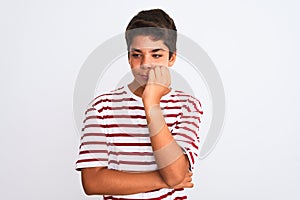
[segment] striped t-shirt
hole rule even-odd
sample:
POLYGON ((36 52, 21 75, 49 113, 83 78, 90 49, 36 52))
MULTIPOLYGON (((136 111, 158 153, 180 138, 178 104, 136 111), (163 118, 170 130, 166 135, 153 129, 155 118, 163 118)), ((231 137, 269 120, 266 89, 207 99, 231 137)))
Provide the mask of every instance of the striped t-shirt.
MULTIPOLYGON (((142 99, 131 92, 127 84, 117 89, 96 97, 89 105, 85 113, 85 117, 82 130, 82 136, 80 142, 79 157, 76 163, 76 169, 105 166, 109 169, 131 172, 136 172, 153 171, 158 169, 153 153, 142 99)), ((199 132, 200 118, 203 113, 200 101, 194 97, 181 91, 172 89, 169 93, 163 96, 160 101, 160 106, 166 123, 175 140, 187 156, 192 170, 199 154, 199 147, 201 139, 199 132)), ((163 188, 158 190, 142 193, 127 195, 104 195, 104 199, 187 199, 184 189, 173 189, 163 188)))

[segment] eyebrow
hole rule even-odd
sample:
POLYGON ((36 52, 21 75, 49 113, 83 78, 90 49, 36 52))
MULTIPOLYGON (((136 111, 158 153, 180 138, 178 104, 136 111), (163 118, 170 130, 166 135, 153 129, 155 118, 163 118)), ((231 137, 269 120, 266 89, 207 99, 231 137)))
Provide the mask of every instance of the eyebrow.
MULTIPOLYGON (((160 51, 165 51, 165 50, 161 48, 156 48, 158 49, 152 49, 151 52, 154 53, 160 51)), ((141 54, 142 51, 141 50, 136 48, 132 48, 131 51, 132 53, 133 51, 140 52, 141 54)))

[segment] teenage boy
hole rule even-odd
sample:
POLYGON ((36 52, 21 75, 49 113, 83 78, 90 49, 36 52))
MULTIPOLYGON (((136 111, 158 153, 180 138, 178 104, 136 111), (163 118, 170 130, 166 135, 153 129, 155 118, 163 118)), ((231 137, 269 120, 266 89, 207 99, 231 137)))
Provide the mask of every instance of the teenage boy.
POLYGON ((200 117, 203 113, 200 102, 194 97, 181 91, 170 88, 171 80, 168 68, 172 66, 176 59, 176 49, 177 31, 173 20, 162 9, 153 9, 139 12, 129 23, 125 33, 128 50, 128 59, 134 78, 132 82, 112 91, 100 95, 92 100, 87 109, 82 133, 79 158, 76 164, 76 169, 81 171, 82 182, 85 193, 89 195, 103 195, 103 199, 188 199, 184 189, 193 187, 192 176, 195 162, 199 154, 198 149, 200 144, 199 131, 200 117))

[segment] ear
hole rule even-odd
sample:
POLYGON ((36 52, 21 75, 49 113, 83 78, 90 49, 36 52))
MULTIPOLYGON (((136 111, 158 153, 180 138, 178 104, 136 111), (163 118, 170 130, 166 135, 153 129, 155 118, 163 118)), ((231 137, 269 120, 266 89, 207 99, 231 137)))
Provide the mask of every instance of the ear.
POLYGON ((168 62, 168 66, 170 67, 173 66, 174 62, 175 64, 176 57, 176 55, 177 57, 176 52, 173 52, 172 56, 171 57, 168 62))

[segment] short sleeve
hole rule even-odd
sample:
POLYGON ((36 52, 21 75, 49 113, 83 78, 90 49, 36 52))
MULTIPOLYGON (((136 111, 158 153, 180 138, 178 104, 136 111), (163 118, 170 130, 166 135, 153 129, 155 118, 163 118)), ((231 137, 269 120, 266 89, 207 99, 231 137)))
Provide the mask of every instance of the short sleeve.
POLYGON ((190 96, 190 97, 185 99, 182 104, 181 111, 180 115, 179 115, 177 123, 175 127, 172 131, 172 134, 178 145, 182 148, 188 159, 190 164, 190 170, 193 171, 196 160, 199 158, 199 148, 201 139, 200 136, 200 125, 203 112, 201 104, 199 100, 195 98, 190 96))
POLYGON ((105 125, 103 117, 97 109, 93 107, 92 102, 88 107, 85 113, 85 118, 83 122, 83 126, 81 132, 80 144, 79 149, 79 154, 78 159, 76 163, 76 170, 83 169, 81 168, 108 166, 108 154, 107 141, 105 131, 105 125))

